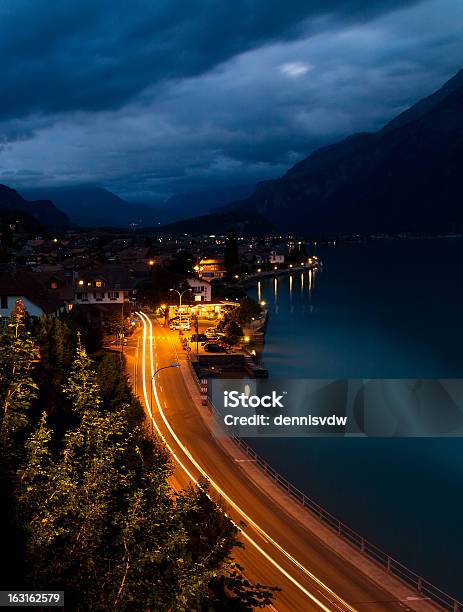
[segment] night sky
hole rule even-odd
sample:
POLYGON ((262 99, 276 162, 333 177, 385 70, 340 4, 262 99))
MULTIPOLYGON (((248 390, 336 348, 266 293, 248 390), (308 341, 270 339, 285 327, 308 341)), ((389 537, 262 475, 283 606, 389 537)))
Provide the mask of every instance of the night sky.
POLYGON ((320 145, 329 144, 356 131, 374 130, 418 99, 433 92, 463 66, 463 3, 459 0, 398 1, 258 0, 0 0, 0 181, 16 188, 49 185, 100 184, 127 198, 147 202, 165 198, 179 191, 200 189, 220 184, 249 183, 277 176, 320 145))

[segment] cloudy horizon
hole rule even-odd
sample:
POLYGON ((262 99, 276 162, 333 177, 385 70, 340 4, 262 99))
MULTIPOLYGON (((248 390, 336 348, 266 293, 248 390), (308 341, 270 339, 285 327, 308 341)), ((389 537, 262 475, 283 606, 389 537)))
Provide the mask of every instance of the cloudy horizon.
POLYGON ((329 14, 323 2, 253 2, 242 0, 231 5, 210 0, 194 1, 185 6, 178 0, 159 2, 154 6, 141 0, 131 3, 129 12, 124 2, 76 0, 51 5, 45 1, 5 0, 0 5, 0 55, 3 69, 0 90, 0 181, 17 189, 53 185, 99 184, 128 199, 149 202, 164 199, 175 193, 223 185, 251 183, 278 176, 315 149, 358 131, 373 131, 419 99, 432 93, 462 67, 463 43, 459 27, 463 21, 463 5, 455 0, 331 2, 329 14))

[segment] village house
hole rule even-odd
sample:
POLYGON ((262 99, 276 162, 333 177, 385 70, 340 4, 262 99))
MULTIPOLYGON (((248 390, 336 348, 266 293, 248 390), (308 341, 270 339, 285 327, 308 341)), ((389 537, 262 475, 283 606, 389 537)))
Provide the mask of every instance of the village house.
POLYGON ((211 286, 208 282, 194 278, 190 278, 186 280, 190 288, 192 293, 194 297, 194 302, 211 302, 211 286))

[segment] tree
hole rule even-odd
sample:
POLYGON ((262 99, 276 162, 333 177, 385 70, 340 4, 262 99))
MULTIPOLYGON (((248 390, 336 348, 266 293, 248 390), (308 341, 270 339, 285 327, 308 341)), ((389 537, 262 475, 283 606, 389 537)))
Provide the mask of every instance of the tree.
POLYGON ((107 322, 107 326, 109 334, 113 334, 117 338, 121 338, 128 335, 131 331, 131 326, 129 321, 127 317, 125 317, 121 311, 119 312, 112 312, 109 316, 107 322))
POLYGON ((253 299, 247 296, 246 296, 239 301, 239 307, 234 311, 232 316, 237 320, 240 325, 245 325, 249 323, 254 319, 259 319, 262 315, 262 309, 260 305, 253 299))
POLYGON ((131 422, 127 391, 117 381, 118 364, 104 358, 96 370, 78 336, 76 354, 63 389, 76 415, 76 423, 65 434, 60 444, 52 444, 56 433, 49 426, 45 412, 25 443, 25 455, 17 474, 16 496, 20 521, 26 534, 29 587, 35 590, 45 583, 49 589, 66 590, 67 604, 71 609, 126 610, 174 610, 180 612, 210 609, 211 602, 235 602, 237 609, 248 610, 270 599, 271 589, 247 582, 230 555, 237 542, 238 529, 211 499, 205 482, 174 495, 169 483, 173 468, 167 451, 158 440, 146 437, 141 426, 131 422), (103 377, 108 377, 107 386, 101 383, 103 377))
POLYGON ((169 291, 172 288, 176 288, 179 282, 178 276, 169 270, 164 268, 156 267, 152 272, 151 278, 141 282, 137 288, 137 300, 141 303, 152 308, 156 308, 163 303, 169 303, 172 297, 169 291))
POLYGON ((103 356, 98 365, 97 372, 97 380, 100 388, 104 411, 124 410, 129 424, 133 428, 142 424, 145 418, 143 409, 139 401, 133 394, 130 387, 124 372, 125 362, 121 363, 120 359, 116 358, 114 354, 110 353, 103 356))
POLYGON ((27 313, 21 300, 18 300, 10 316, 6 333, 0 336, 0 452, 4 457, 12 448, 12 436, 27 424, 27 413, 32 401, 37 396, 37 385, 32 376, 32 372, 39 356, 37 348, 26 326, 27 320, 27 313))
POLYGON ((36 509, 43 500, 43 489, 48 486, 49 471, 51 459, 50 444, 52 434, 52 430, 47 427, 47 416, 44 411, 38 426, 25 443, 26 456, 24 469, 18 471, 21 487, 27 491, 28 495, 28 504, 36 509))
POLYGON ((234 274, 235 270, 239 264, 239 258, 237 237, 235 231, 231 230, 227 235, 224 256, 224 264, 228 275, 231 276, 234 274))
POLYGON ((90 407, 98 408, 102 402, 100 394, 100 389, 98 384, 95 370, 91 361, 81 341, 80 333, 77 334, 77 346, 76 357, 72 365, 70 373, 66 383, 63 387, 63 393, 71 402, 72 408, 77 414, 82 415, 90 407))
POLYGON ((192 270, 194 263, 194 257, 191 252, 185 250, 181 250, 173 256, 171 261, 168 267, 170 272, 175 274, 184 276, 190 274, 192 270))
POLYGON ((224 327, 224 331, 227 342, 231 344, 235 344, 239 341, 243 334, 242 329, 238 322, 235 320, 230 320, 225 323, 224 327))
POLYGON ((69 415, 69 409, 61 390, 63 382, 67 375, 73 359, 73 353, 75 346, 75 341, 66 322, 56 317, 41 316, 35 326, 35 336, 40 352, 40 361, 37 367, 35 378, 39 387, 38 404, 41 410, 45 409, 52 424, 61 423, 62 429, 67 425, 66 421, 69 415))
POLYGON ((2 544, 3 569, 2 576, 4 583, 14 584, 18 587, 25 587, 22 582, 24 553, 22 528, 16 522, 16 507, 14 494, 16 467, 22 459, 23 450, 22 443, 25 432, 30 423, 31 405, 37 395, 37 385, 33 378, 34 370, 38 356, 38 350, 27 328, 27 314, 23 303, 18 301, 10 316, 6 332, 0 334, 0 497, 2 501, 0 508, 0 540, 2 544))

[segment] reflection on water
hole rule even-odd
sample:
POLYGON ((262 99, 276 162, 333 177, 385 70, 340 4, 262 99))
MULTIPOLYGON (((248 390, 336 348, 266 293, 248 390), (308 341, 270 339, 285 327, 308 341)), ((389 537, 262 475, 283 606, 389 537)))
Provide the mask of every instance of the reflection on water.
MULTIPOLYGON (((265 280, 253 295, 266 302, 270 314, 262 359, 272 378, 463 378, 463 321, 461 315, 463 287, 460 281, 463 258, 463 240, 438 240, 391 242, 337 247, 317 251, 324 265, 322 270, 265 280)), ((252 439, 257 450, 298 486, 371 540, 455 596, 463 598, 459 556, 463 546, 460 511, 463 503, 463 439, 336 440, 332 439, 252 439)))

